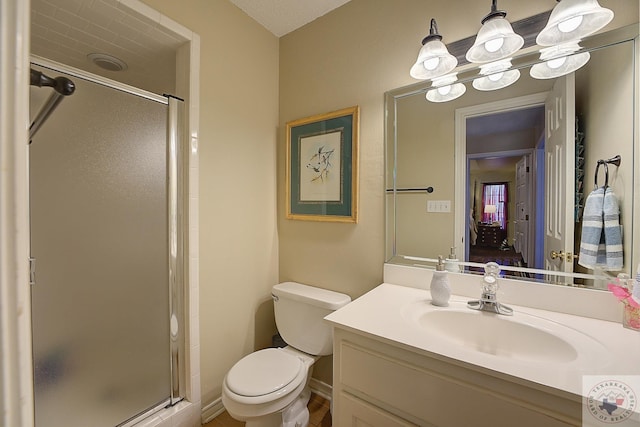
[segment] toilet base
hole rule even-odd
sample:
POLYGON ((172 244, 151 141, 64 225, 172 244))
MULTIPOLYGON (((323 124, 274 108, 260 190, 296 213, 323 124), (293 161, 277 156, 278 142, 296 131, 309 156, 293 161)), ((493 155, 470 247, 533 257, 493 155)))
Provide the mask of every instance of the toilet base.
POLYGON ((309 422, 309 412, 307 406, 311 394, 310 390, 307 386, 300 394, 297 399, 282 411, 253 419, 246 420, 246 427, 307 427, 309 422))

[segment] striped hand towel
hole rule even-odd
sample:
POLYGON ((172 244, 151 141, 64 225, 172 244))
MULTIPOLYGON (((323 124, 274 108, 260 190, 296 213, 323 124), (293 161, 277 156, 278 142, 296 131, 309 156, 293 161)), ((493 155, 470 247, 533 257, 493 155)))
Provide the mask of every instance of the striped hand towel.
POLYGON ((604 234, 606 258, 603 267, 604 270, 613 271, 621 270, 623 266, 623 256, 622 235, 620 221, 620 211, 618 201, 612 189, 607 187, 604 196, 604 207, 603 211, 604 225, 604 234))
POLYGON ((603 213, 604 215, 604 188, 600 187, 592 191, 586 198, 583 214, 582 232, 578 262, 582 266, 593 269, 600 263, 606 261, 606 250, 603 230, 604 226, 603 213))

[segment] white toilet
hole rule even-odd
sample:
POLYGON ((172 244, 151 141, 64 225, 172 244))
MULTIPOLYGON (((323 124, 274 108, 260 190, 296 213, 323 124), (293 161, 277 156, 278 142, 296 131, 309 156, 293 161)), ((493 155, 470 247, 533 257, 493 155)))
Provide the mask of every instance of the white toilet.
POLYGON ((307 406, 310 396, 308 384, 311 376, 313 365, 319 357, 332 354, 332 328, 322 319, 327 315, 350 302, 348 295, 293 282, 286 282, 273 286, 272 291, 276 324, 280 334, 288 346, 284 348, 271 348, 258 351, 244 357, 231 368, 224 379, 222 391, 222 402, 229 414, 235 419, 246 422, 246 427, 307 427, 309 418, 307 406))

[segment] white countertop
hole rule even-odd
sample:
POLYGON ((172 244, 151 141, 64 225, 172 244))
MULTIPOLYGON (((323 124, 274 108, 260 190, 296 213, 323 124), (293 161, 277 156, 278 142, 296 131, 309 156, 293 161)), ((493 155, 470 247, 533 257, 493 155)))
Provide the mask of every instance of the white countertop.
MULTIPOLYGON (((408 320, 407 311, 410 306, 426 310, 448 310, 430 305, 430 294, 428 290, 383 283, 371 291, 325 318, 335 327, 402 345, 418 352, 425 352, 462 362, 467 365, 479 367, 536 383, 582 396, 582 375, 640 375, 640 333, 625 328, 619 323, 509 304, 514 310, 514 315, 510 321, 525 322, 532 317, 559 324, 559 329, 574 335, 586 335, 588 342, 596 341, 601 344, 593 347, 577 347, 578 357, 576 361, 559 363, 549 360, 525 360, 498 356, 470 349, 433 334, 408 320)), ((451 299, 451 309, 459 310, 471 298, 453 295, 451 299)))

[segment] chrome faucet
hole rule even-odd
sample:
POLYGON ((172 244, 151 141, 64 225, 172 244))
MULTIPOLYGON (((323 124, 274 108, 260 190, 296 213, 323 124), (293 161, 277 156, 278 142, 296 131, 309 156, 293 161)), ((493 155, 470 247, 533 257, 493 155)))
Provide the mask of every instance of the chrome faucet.
POLYGON ((485 274, 482 283, 482 294, 480 300, 468 301, 467 306, 471 309, 492 312, 504 315, 513 315, 513 309, 507 306, 501 304, 497 301, 498 279, 500 268, 498 264, 494 262, 488 262, 485 267, 485 274))

